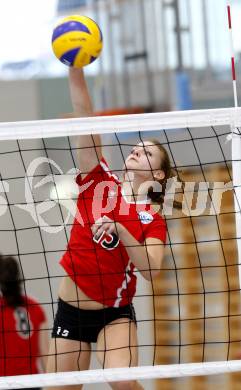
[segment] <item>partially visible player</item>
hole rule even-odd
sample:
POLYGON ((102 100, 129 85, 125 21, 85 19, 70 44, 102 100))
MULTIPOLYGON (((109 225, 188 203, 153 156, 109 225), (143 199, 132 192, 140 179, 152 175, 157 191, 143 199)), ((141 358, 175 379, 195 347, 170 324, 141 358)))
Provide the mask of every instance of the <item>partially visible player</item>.
MULTIPOLYGON (((162 204, 164 200, 166 181, 173 175, 168 154, 162 145, 150 140, 137 144, 125 161, 125 178, 122 182, 112 174, 102 154, 101 141, 100 136, 79 136, 79 165, 81 173, 76 179, 80 192, 77 204, 78 211, 72 229, 70 238, 66 252, 61 260, 61 264, 66 272, 59 289, 59 303, 54 325, 50 347, 48 365, 48 372, 85 370, 89 368, 92 341, 97 343, 97 356, 103 368, 138 366, 137 324, 132 300, 136 290, 136 271, 149 281, 161 270, 166 238, 166 225, 161 213, 161 207, 156 211, 155 206, 162 204), (160 184, 158 192, 153 188, 156 184, 160 184)), ((82 70, 71 68, 69 77, 71 97, 76 116, 92 116, 92 105, 82 70)), ((143 389, 139 382, 129 381, 109 383, 113 390, 143 389)))
POLYGON ((26 375, 39 373, 45 370, 45 363, 47 355, 49 339, 48 336, 48 326, 45 314, 43 309, 37 301, 25 295, 22 291, 22 278, 19 265, 17 261, 14 257, 0 255, 0 350, 0 376, 26 375))

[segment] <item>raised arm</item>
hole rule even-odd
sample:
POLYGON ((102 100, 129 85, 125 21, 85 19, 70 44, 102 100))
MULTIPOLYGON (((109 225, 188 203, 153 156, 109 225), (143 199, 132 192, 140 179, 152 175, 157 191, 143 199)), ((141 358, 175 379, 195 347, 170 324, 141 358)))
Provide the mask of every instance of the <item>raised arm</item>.
MULTIPOLYGON (((88 117, 93 115, 93 109, 91 100, 86 82, 84 76, 82 69, 70 68, 69 73, 69 80, 70 94, 73 107, 74 113, 76 117, 88 117)), ((84 178, 99 162, 102 157, 101 143, 101 139, 99 135, 85 135, 79 136, 78 145, 78 155, 79 167, 82 172, 82 178, 84 178)))

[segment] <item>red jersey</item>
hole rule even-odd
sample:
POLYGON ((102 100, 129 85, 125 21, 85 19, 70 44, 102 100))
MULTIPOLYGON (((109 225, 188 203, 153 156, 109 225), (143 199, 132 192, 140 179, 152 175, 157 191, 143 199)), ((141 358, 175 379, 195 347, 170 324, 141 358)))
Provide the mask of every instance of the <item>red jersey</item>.
POLYGON ((39 304, 35 300, 25 297, 23 306, 13 307, 8 306, 3 298, 0 298, 0 376, 7 376, 20 375, 35 374, 39 372, 37 364, 38 357, 40 356, 39 345, 39 331, 41 324, 46 321, 45 313, 39 304))
POLYGON ((76 181, 80 189, 77 204, 77 213, 73 225, 67 249, 60 262, 67 273, 82 291, 90 298, 105 305, 115 307, 123 306, 131 303, 136 290, 136 277, 134 272, 135 268, 123 244, 115 234, 109 235, 104 234, 98 241, 94 241, 91 227, 100 217, 107 216, 113 221, 121 223, 140 244, 148 237, 157 238, 165 242, 166 238, 166 223, 159 213, 155 213, 148 202, 139 202, 128 203, 122 193, 121 185, 117 177, 111 173, 104 159, 99 163, 82 181, 80 174, 76 177, 76 181))

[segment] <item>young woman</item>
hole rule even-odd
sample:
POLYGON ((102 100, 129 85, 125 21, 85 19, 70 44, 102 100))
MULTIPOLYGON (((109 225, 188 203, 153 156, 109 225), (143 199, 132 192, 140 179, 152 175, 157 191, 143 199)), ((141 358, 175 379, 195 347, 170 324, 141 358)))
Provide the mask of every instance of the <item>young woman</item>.
MULTIPOLYGON (((160 213, 155 211, 154 203, 163 202, 166 180, 173 175, 167 151, 160 145, 152 141, 145 141, 135 146, 125 162, 125 181, 121 182, 111 172, 102 154, 101 141, 100 136, 79 136, 79 165, 81 173, 76 180, 80 190, 77 206, 77 213, 66 252, 61 260, 61 264, 66 272, 59 289, 59 302, 53 330, 49 354, 48 372, 85 370, 89 368, 92 341, 97 343, 97 356, 103 368, 138 366, 137 335, 136 319, 132 301, 136 287, 135 269, 142 274, 145 279, 150 280, 160 271, 164 253, 164 245, 166 238, 166 225, 160 213), (163 191, 155 192, 153 182, 162 184, 163 191)), ((92 106, 82 71, 71 68, 69 77, 71 97, 76 116, 92 116, 92 106)), ((112 389, 142 389, 142 386, 135 381, 109 383, 112 389)))
POLYGON ((45 366, 45 360, 47 356, 49 342, 48 335, 48 326, 45 314, 38 302, 22 293, 22 281, 21 274, 18 263, 14 257, 0 255, 0 354, 0 376, 6 376, 35 374, 44 370, 45 366))

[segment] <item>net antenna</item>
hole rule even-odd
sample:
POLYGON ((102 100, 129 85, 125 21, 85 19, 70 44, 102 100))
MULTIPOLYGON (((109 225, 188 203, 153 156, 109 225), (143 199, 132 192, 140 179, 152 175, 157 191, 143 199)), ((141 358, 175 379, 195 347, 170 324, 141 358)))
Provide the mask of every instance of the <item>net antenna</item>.
MULTIPOLYGON (((237 199, 240 199, 241 191, 241 176, 240 159, 241 141, 240 128, 231 125, 232 136, 232 150, 233 172, 233 177, 234 197, 236 216, 236 222, 237 238, 238 236, 237 243, 240 260, 241 258, 241 220, 240 205, 237 199)), ((227 4, 227 8, 228 24, 230 41, 231 64, 233 87, 234 103, 234 107, 238 109, 238 102, 237 85, 235 63, 235 55, 233 35, 233 30, 232 19, 231 8, 230 4, 227 4)), ((240 289, 241 291, 241 262, 239 259, 239 277, 240 289)))
POLYGON ((231 63, 232 75, 233 87, 234 103, 234 107, 238 107, 238 103, 237 84, 236 76, 235 61, 235 57, 234 42, 233 38, 232 21, 231 11, 231 7, 228 3, 227 7, 228 23, 228 24, 230 40, 230 45, 231 63))

